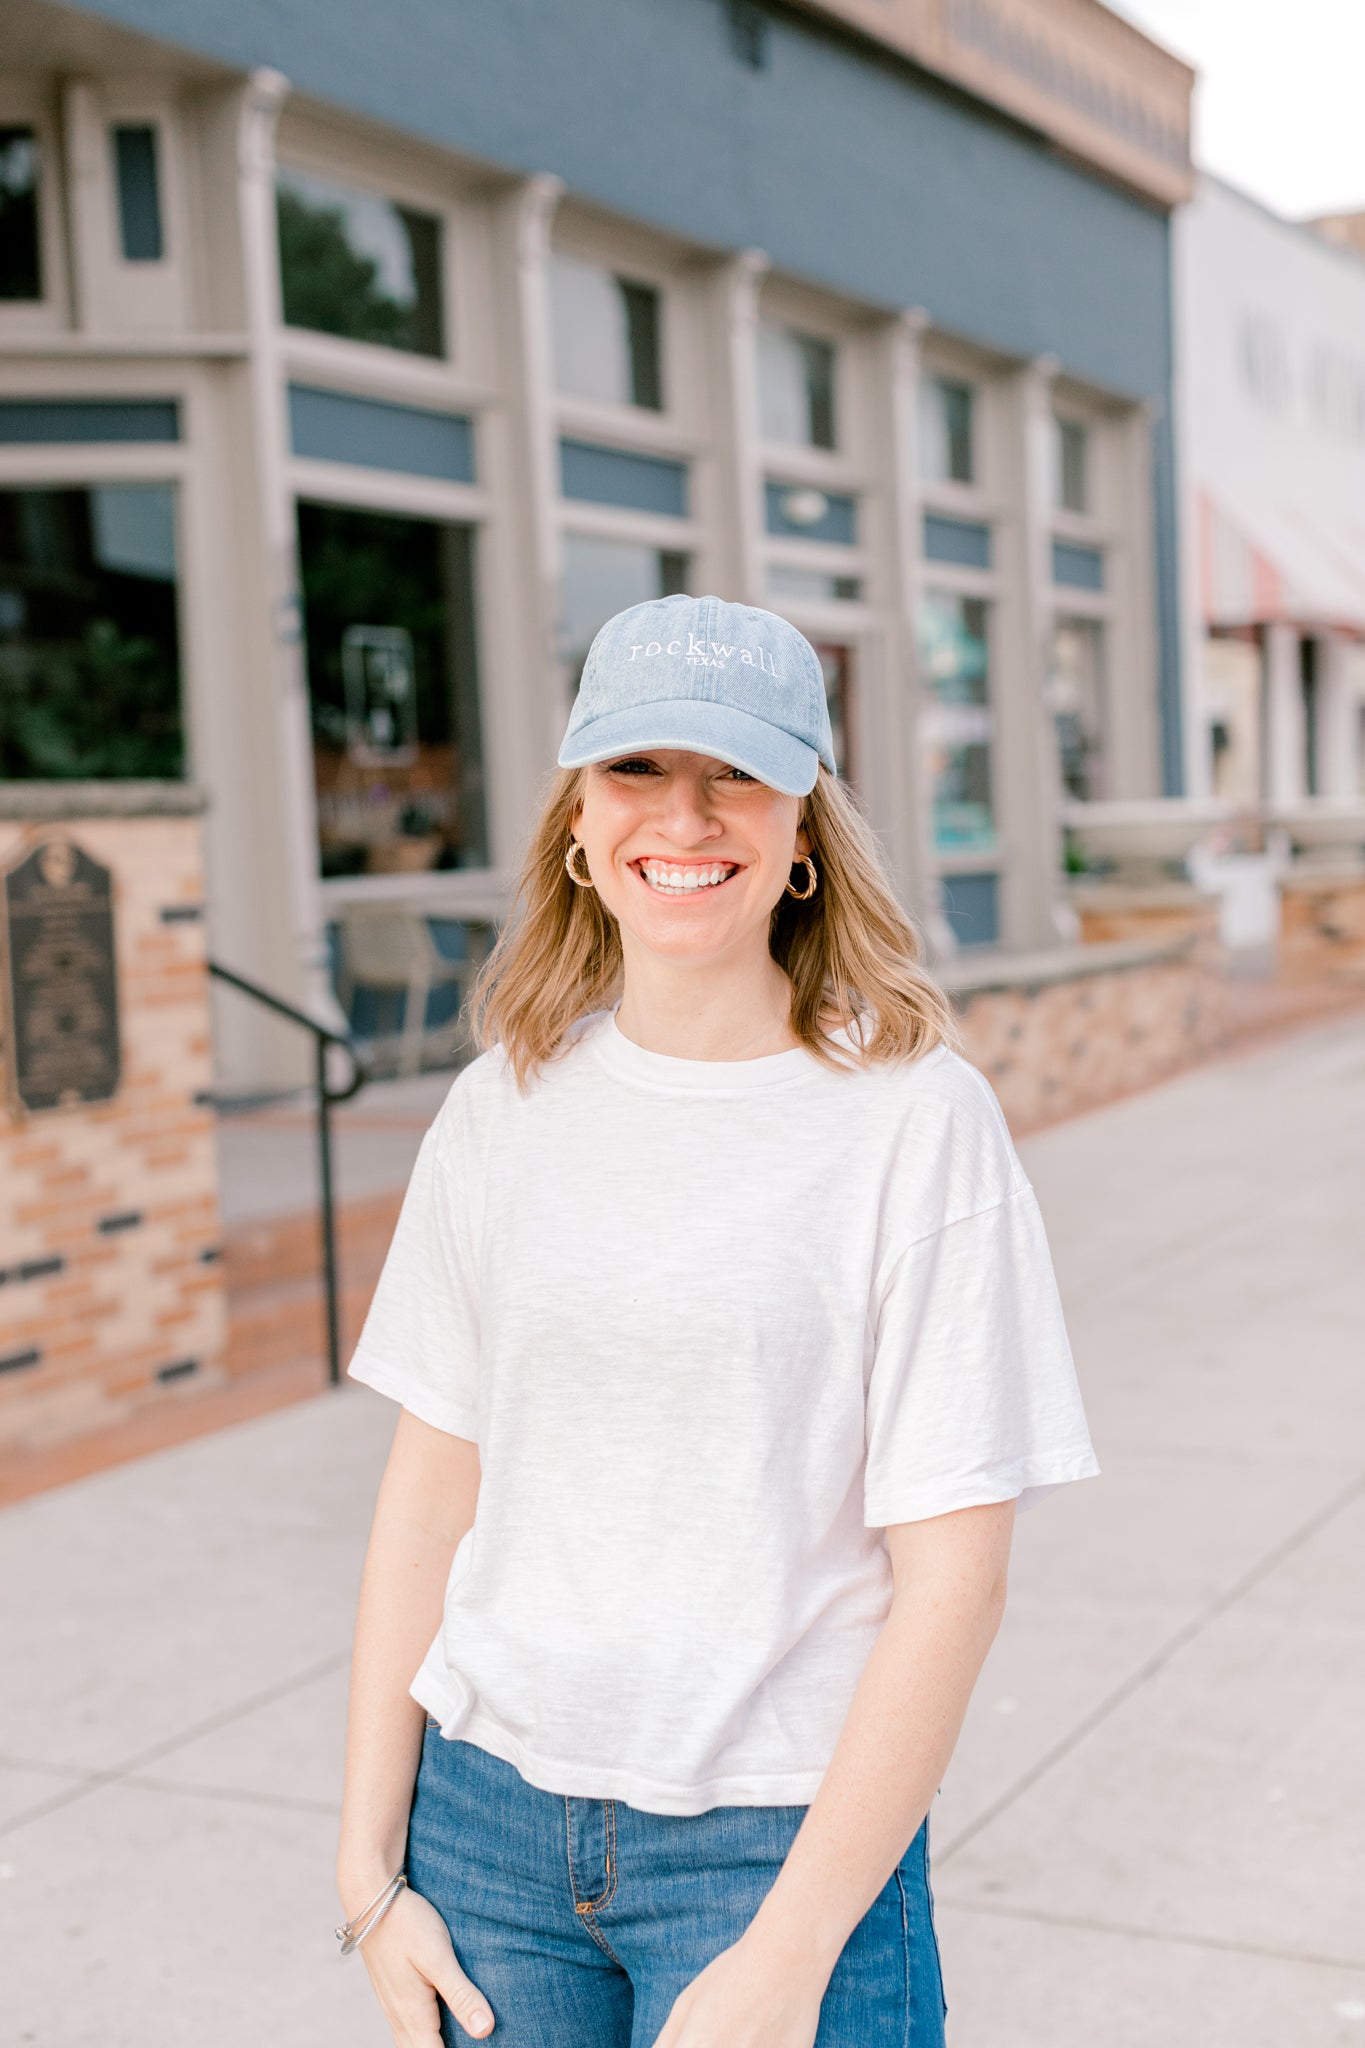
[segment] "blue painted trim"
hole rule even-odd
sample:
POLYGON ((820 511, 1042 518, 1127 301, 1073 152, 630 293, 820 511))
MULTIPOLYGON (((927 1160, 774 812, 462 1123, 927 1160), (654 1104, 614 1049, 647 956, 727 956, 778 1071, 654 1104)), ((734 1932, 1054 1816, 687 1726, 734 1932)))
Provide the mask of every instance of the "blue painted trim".
POLYGON ((1105 588, 1105 566, 1103 553, 1100 549, 1054 539, 1052 546, 1052 580, 1055 585, 1098 592, 1105 588))
POLYGON ((992 536, 990 527, 983 523, 963 521, 928 512, 923 522, 923 551, 926 560, 985 570, 992 566, 992 536))
POLYGON ((679 518, 687 517, 688 471, 684 463, 632 453, 565 438, 560 441, 561 492, 569 499, 679 518))
POLYGON ((468 417, 293 384, 288 390, 291 449, 296 456, 463 483, 475 482, 474 429, 468 417))
POLYGON ((0 444, 177 443, 180 438, 178 405, 174 400, 72 399, 52 400, 0 400, 0 444))
POLYGON ((783 511, 783 502, 797 486, 769 480, 765 484, 765 515, 767 532, 772 535, 854 547, 857 540, 857 500, 852 496, 824 493, 827 508, 821 520, 807 524, 792 522, 783 511))
POLYGON ((967 949, 999 943, 999 878, 994 872, 968 874, 946 875, 942 876, 942 902, 943 914, 960 947, 967 949))
POLYGON ((1163 793, 1171 797, 1185 794, 1185 746, 1183 724, 1181 657, 1182 644, 1177 533, 1177 459, 1169 413, 1164 411, 1152 424, 1152 483, 1154 503, 1156 600, 1158 651, 1158 693, 1161 722, 1161 758, 1163 793))

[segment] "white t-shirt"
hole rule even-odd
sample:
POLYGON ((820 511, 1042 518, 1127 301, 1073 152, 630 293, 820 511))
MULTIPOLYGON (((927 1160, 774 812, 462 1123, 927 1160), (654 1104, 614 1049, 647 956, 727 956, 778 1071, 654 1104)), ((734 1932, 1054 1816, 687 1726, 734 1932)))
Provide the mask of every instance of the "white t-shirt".
POLYGON ((815 1796, 892 1594, 884 1526, 1016 1496, 1022 1509, 1063 1483, 1097 1473, 1039 1212, 988 1084, 943 1047, 916 1061, 833 1072, 799 1049, 733 1064, 684 1060, 640 1049, 600 1012, 523 1093, 499 1051, 461 1072, 424 1141, 351 1372, 434 1426, 478 1443, 482 1473, 476 1520, 453 1556, 442 1626, 410 1688, 444 1730, 503 1758, 541 1789, 685 1815, 723 1804, 806 1804, 815 1796))

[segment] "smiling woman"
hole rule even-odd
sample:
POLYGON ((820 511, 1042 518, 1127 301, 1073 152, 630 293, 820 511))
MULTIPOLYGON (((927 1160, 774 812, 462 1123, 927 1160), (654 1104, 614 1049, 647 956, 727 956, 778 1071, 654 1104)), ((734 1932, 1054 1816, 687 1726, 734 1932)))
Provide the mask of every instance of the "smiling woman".
POLYGON ((1037 1207, 988 1086, 952 1049, 952 1022, 854 801, 835 775, 823 676, 814 648, 772 613, 679 596, 631 607, 597 633, 523 873, 518 914, 485 971, 476 1007, 487 1053, 459 1075, 423 1149, 350 1373, 404 1404, 370 1544, 356 1640, 339 1876, 370 1970, 397 2040, 430 2039, 437 1992, 443 2041, 488 2034, 533 2048, 942 2048, 945 2005, 929 1886, 928 1813, 1002 1610, 1013 1512, 1096 1470, 1037 1207))

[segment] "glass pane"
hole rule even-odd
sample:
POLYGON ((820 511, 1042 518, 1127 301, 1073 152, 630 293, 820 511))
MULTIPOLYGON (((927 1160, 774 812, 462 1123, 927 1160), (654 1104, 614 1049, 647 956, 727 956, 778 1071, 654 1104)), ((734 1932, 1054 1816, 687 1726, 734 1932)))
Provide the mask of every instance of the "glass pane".
POLYGON ((1061 508, 1079 513, 1088 511, 1088 432, 1084 425, 1075 421, 1059 419, 1055 423, 1054 450, 1055 471, 1054 484, 1054 502, 1061 508))
POLYGON ((1102 630, 1096 621, 1060 619, 1053 628, 1046 698, 1052 713, 1063 794, 1077 801, 1096 800, 1104 796, 1104 737, 1102 655, 1102 630))
POLYGON ((183 772, 177 613, 174 492, 168 485, 140 484, 81 489, 0 490, 0 777, 55 779, 178 778, 183 772))
POLYGON ((441 227, 437 217, 405 208, 379 195, 357 191, 309 173, 283 169, 277 173, 277 203, 284 320, 290 325, 434 356, 444 353, 441 277, 441 227))
POLYGON ((160 261, 163 256, 163 236, 159 192, 156 131, 150 124, 114 127, 113 138, 122 255, 126 261, 160 261))
POLYGON ((761 438, 766 442, 833 449, 836 444, 834 406, 834 345, 826 340, 765 321, 758 329, 757 366, 761 438))
POLYGON ((300 503, 298 522, 318 814, 320 870, 324 876, 487 865, 481 734, 475 654, 472 531, 466 526, 300 503))
POLYGON ((950 481, 970 483, 975 480, 974 440, 974 394, 971 386, 962 382, 930 376, 921 384, 921 458, 926 478, 931 481, 950 481))
POLYGON ((770 596, 825 601, 855 602, 862 596, 860 579, 786 565, 771 564, 766 573, 767 590, 770 596))
POLYGON ((34 130, 26 127, 0 126, 0 300, 16 301, 37 300, 42 296, 39 238, 38 203, 39 154, 34 130))
POLYGON ((942 592, 929 592, 920 603, 919 636, 923 678, 930 703, 923 716, 924 738, 929 754, 935 845, 941 850, 991 847, 995 839, 991 785, 988 627, 985 601, 942 592))
POLYGON ((557 254, 550 259, 550 291, 557 388, 564 392, 616 404, 633 404, 656 410, 662 409, 659 293, 652 287, 620 278, 606 268, 557 254))
POLYGON ((638 544, 569 533, 564 536, 560 615, 560 640, 564 659, 576 682, 594 635, 607 619, 635 604, 685 590, 688 567, 686 556, 638 544))

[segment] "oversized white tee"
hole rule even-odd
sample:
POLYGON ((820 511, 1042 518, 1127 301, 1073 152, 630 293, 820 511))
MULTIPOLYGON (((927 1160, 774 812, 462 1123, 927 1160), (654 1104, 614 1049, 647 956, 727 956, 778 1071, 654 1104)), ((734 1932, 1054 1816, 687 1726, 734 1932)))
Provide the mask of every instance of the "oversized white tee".
POLYGON ((452 1559, 442 1625, 410 1689, 443 1729, 502 1758, 540 1789, 686 1815, 724 1804, 807 1804, 817 1792, 893 1589, 884 1527, 1013 1497, 1023 1510, 1061 1484, 1097 1473, 1040 1215, 992 1092, 974 1068, 943 1047, 916 1061, 833 1072, 800 1048, 738 1063, 690 1061, 642 1050, 600 1012, 523 1093, 499 1050, 462 1071, 425 1139, 350 1372, 436 1427, 477 1443, 482 1473, 475 1522, 452 1559))

